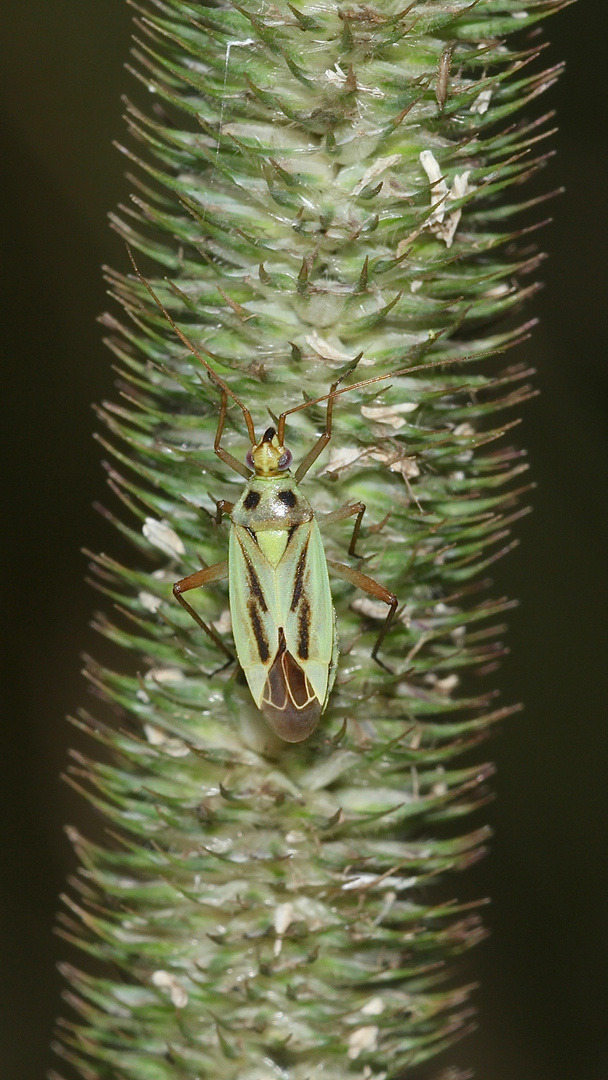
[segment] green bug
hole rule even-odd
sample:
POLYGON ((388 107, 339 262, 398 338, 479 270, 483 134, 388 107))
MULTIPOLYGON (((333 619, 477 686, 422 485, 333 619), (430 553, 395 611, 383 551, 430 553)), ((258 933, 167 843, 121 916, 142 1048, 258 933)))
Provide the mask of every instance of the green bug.
MULTIPOLYGON (((355 569, 326 558, 317 519, 299 484, 331 439, 333 406, 337 396, 379 381, 426 368, 428 364, 401 369, 338 389, 340 382, 355 368, 358 357, 327 394, 282 412, 276 427, 269 427, 258 442, 249 410, 177 326, 129 255, 137 275, 182 342, 204 366, 221 392, 221 406, 213 450, 223 462, 247 480, 238 503, 218 502, 218 523, 224 513, 231 519, 228 560, 202 569, 175 583, 172 590, 176 599, 232 662, 235 658, 226 644, 187 602, 183 593, 228 577, 230 605, 236 655, 246 677, 253 700, 274 732, 286 742, 297 743, 310 737, 326 707, 335 677, 338 653, 336 623, 329 583, 328 567, 340 577, 387 605, 387 615, 372 651, 372 657, 382 664, 377 655, 397 608, 398 598, 375 580, 355 569), (289 471, 293 456, 284 444, 286 418, 295 412, 327 400, 325 429, 293 474, 289 471), (242 411, 251 444, 244 464, 220 445, 230 397, 242 411)), ((354 556, 365 505, 355 502, 325 516, 326 523, 356 516, 348 554, 354 556)))
MULTIPOLYGON (((334 681, 337 657, 336 621, 329 584, 328 568, 388 605, 388 615, 373 651, 375 657, 397 607, 396 596, 364 574, 326 558, 319 528, 313 509, 298 485, 330 438, 332 395, 329 399, 326 430, 292 476, 289 467, 293 457, 282 441, 286 412, 280 417, 278 431, 269 427, 258 443, 250 426, 251 447, 245 467, 225 452, 219 443, 225 412, 225 394, 215 446, 216 453, 248 480, 237 504, 219 503, 219 512, 228 514, 231 521, 228 561, 199 571, 173 585, 174 596, 226 652, 224 645, 185 600, 182 593, 228 576, 231 614, 236 653, 255 702, 272 729, 286 742, 301 742, 314 731, 325 708, 334 681)), ((331 521, 357 514, 350 549, 353 554, 365 505, 356 503, 327 516, 331 521)), ((250 427, 249 412, 243 410, 250 427)))

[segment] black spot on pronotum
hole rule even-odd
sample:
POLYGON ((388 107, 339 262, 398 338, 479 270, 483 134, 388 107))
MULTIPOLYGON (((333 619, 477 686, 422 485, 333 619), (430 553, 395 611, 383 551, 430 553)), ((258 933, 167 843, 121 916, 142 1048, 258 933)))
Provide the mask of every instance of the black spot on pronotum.
POLYGON ((243 505, 246 510, 254 510, 258 505, 262 496, 258 492, 254 491, 250 491, 245 498, 243 505))
POLYGON ((292 508, 296 505, 297 501, 297 497, 293 491, 287 489, 282 491, 278 492, 278 497, 281 502, 288 508, 292 508))

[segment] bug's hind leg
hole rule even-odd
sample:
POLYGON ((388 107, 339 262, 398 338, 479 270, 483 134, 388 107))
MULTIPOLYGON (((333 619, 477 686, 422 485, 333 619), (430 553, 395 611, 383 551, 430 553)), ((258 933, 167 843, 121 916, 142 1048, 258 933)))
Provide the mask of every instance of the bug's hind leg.
POLYGON ((207 585, 214 581, 225 579, 228 575, 228 563, 224 562, 200 570, 177 582, 173 586, 173 594, 175 598, 194 620, 224 653, 230 662, 234 662, 235 658, 232 652, 212 628, 206 624, 190 604, 185 600, 183 593, 199 587, 207 585))
POLYGON ((328 566, 340 577, 369 595, 385 603, 389 608, 385 622, 384 622, 372 651, 371 656, 381 667, 390 672, 391 670, 378 656, 379 649, 391 625, 398 606, 398 598, 378 582, 366 575, 345 565, 328 559, 328 566))

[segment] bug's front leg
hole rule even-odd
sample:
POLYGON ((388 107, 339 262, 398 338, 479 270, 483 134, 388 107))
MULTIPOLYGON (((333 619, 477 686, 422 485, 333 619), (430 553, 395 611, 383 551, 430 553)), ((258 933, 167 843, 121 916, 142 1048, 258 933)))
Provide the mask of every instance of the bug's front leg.
POLYGON ((226 561, 200 570, 180 580, 173 585, 173 594, 175 598, 194 620, 224 653, 233 662, 235 658, 232 652, 211 627, 206 624, 190 604, 185 600, 183 593, 228 577, 228 563, 226 561))
POLYGON ((388 590, 378 582, 366 575, 343 564, 327 559, 328 566, 340 577, 369 595, 385 603, 389 608, 386 619, 381 629, 371 654, 372 658, 387 671, 391 670, 378 656, 378 652, 392 622, 398 606, 398 597, 388 590))
POLYGON ((217 526, 221 525, 224 516, 230 517, 234 509, 234 504, 223 499, 221 500, 215 500, 216 504, 216 513, 215 522, 217 526))

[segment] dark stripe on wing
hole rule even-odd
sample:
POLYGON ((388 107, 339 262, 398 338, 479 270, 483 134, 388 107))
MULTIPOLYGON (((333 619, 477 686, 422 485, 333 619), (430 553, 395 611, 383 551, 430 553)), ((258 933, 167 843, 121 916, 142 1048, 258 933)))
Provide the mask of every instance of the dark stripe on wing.
POLYGON ((288 535, 286 547, 288 546, 294 535, 301 526, 297 524, 289 527, 288 531, 288 535))
POLYGON ((270 651, 269 644, 264 631, 264 627, 260 617, 257 605, 253 599, 248 602, 248 609, 252 628, 258 650, 260 661, 265 664, 270 659, 270 651))
POLYGON ((304 546, 299 559, 294 579, 294 589, 291 604, 291 612, 295 611, 302 596, 308 549, 308 539, 304 546))
POLYGON ((298 614, 298 657, 302 660, 307 660, 309 657, 310 631, 310 606, 305 596, 302 602, 298 614))
POLYGON ((249 556, 241 543, 241 549, 246 566, 249 582, 250 590, 263 613, 268 613, 268 606, 259 579, 249 556))

